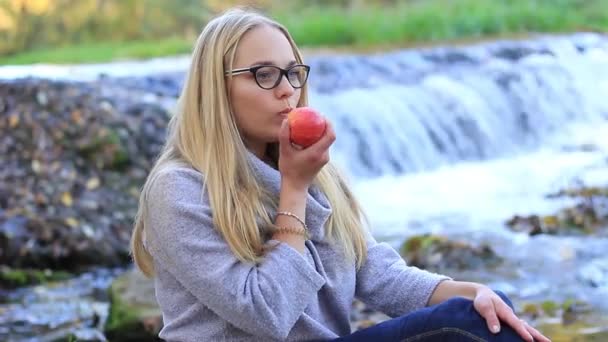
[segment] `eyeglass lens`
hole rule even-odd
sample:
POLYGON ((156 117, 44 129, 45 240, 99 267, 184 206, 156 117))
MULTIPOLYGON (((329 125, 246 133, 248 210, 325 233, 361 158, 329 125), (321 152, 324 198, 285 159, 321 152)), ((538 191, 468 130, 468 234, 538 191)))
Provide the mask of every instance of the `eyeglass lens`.
MULTIPOLYGON (((262 88, 269 89, 276 87, 280 82, 282 75, 281 69, 274 66, 265 66, 257 70, 255 74, 256 80, 257 82, 262 88)), ((306 82, 308 70, 305 66, 294 66, 287 70, 287 78, 289 83, 295 88, 301 88, 304 84, 306 82)))

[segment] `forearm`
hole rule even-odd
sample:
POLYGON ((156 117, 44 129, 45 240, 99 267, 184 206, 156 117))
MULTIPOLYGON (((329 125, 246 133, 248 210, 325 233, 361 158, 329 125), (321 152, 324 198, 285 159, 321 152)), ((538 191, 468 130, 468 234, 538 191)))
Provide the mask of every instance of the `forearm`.
POLYGON ((438 304, 453 297, 462 297, 470 299, 474 299, 477 292, 483 285, 478 283, 457 281, 450 280, 446 280, 439 283, 432 294, 430 299, 428 303, 428 306, 438 304))
MULTIPOLYGON (((289 212, 297 216, 303 220, 305 220, 306 201, 308 194, 308 190, 305 188, 297 188, 284 181, 281 185, 280 195, 278 211, 289 212)), ((300 252, 303 253, 305 246, 305 237, 296 234, 282 233, 275 233, 272 238, 286 243, 300 252)), ((278 215, 275 221, 275 225, 279 227, 288 227, 303 228, 301 223, 296 219, 292 217, 283 215, 278 215)))

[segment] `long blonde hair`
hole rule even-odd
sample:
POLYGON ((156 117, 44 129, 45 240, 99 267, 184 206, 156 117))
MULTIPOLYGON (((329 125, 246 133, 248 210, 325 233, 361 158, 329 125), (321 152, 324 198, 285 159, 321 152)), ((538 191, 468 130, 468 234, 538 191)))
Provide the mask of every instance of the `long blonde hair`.
MULTIPOLYGON (((246 32, 259 25, 269 25, 280 30, 288 39, 298 62, 302 63, 302 56, 289 33, 282 25, 256 12, 240 9, 232 9, 213 19, 207 24, 198 38, 192 54, 192 60, 183 89, 177 103, 177 109, 169 123, 167 140, 142 189, 131 241, 131 252, 135 263, 144 274, 150 277, 154 275, 153 259, 144 246, 144 222, 150 190, 155 180, 160 173, 177 165, 187 165, 204 174, 204 187, 208 194, 215 227, 221 234, 236 257, 245 262, 259 262, 264 254, 264 238, 260 232, 258 219, 268 225, 272 223, 265 206, 278 203, 257 181, 248 163, 247 152, 230 109, 228 89, 224 70, 231 69, 239 41, 246 32)), ((366 256, 364 217, 361 208, 338 171, 332 164, 328 162, 317 175, 315 183, 326 196, 332 208, 332 213, 325 226, 327 236, 341 249, 346 257, 360 267, 366 256)), ((302 88, 298 107, 307 105, 307 86, 302 88)))

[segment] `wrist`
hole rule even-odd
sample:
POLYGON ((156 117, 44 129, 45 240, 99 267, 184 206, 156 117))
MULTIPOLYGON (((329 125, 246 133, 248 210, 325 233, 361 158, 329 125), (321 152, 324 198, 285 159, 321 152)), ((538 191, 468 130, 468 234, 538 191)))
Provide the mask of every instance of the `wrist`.
POLYGON ((298 252, 303 253, 305 249, 305 244, 306 238, 299 234, 293 234, 276 232, 272 234, 272 239, 278 241, 282 242, 290 246, 298 251, 298 252))
POLYGON ((463 282, 462 289, 463 294, 462 295, 472 300, 476 298, 479 293, 488 289, 485 285, 477 283, 471 282, 463 282))
POLYGON ((308 192, 309 185, 307 184, 295 182, 291 181, 287 179, 282 179, 281 182, 281 191, 282 195, 284 193, 298 195, 302 195, 306 196, 308 192))
POLYGON ((481 291, 487 289, 487 287, 483 285, 478 283, 457 281, 451 280, 443 280, 437 287, 430 298, 429 305, 437 304, 454 297, 463 297, 472 300, 474 300, 481 291))

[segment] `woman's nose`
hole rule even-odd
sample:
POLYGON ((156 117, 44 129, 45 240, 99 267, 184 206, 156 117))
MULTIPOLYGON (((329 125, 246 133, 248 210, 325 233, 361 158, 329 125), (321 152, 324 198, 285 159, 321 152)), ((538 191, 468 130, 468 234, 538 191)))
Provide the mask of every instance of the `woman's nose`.
POLYGON ((279 84, 275 89, 276 93, 279 98, 288 97, 290 97, 295 92, 295 88, 290 84, 286 76, 282 75, 281 80, 279 84))

